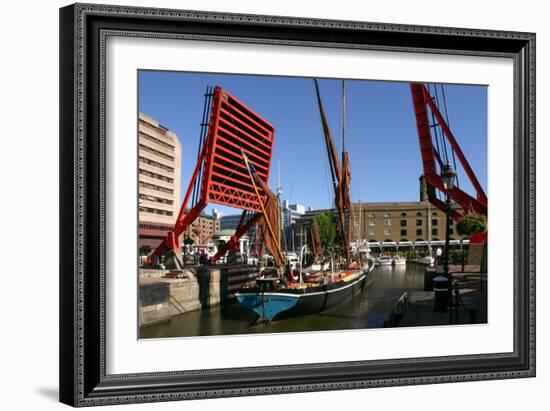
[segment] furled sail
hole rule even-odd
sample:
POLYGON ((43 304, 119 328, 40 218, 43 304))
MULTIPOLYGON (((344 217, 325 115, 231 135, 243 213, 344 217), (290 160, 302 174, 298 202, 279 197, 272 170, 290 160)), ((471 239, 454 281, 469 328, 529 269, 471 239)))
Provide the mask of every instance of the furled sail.
POLYGON ((311 231, 311 238, 312 254, 317 257, 322 255, 323 252, 321 242, 319 230, 316 218, 314 217, 312 218, 311 231))
POLYGON ((267 196, 264 204, 265 214, 260 217, 258 221, 259 233, 264 240, 263 244, 270 254, 273 256, 276 267, 282 267, 284 264, 284 257, 281 251, 280 244, 280 231, 278 228, 280 212, 279 202, 276 196, 265 183, 257 174, 253 174, 255 182, 267 196), (269 226, 273 227, 277 227, 277 229, 273 230, 273 236, 269 230, 269 226))
POLYGON ((343 151, 342 156, 343 159, 342 164, 342 176, 341 183, 339 187, 340 191, 340 195, 344 217, 344 225, 343 223, 344 230, 342 233, 342 237, 346 247, 346 252, 345 256, 349 261, 350 253, 351 218, 351 209, 350 190, 351 176, 349 160, 347 151, 343 151))
POLYGON ((260 177, 257 173, 252 163, 248 159, 244 152, 240 150, 252 181, 255 192, 258 197, 261 207, 261 215, 259 216, 258 223, 259 234, 263 240, 262 248, 265 247, 274 259, 275 266, 280 270, 284 267, 285 259, 280 247, 280 239, 279 218, 280 214, 279 201, 275 194, 271 191, 267 185, 260 177), (261 192, 265 193, 265 200, 263 203, 261 197, 261 192))

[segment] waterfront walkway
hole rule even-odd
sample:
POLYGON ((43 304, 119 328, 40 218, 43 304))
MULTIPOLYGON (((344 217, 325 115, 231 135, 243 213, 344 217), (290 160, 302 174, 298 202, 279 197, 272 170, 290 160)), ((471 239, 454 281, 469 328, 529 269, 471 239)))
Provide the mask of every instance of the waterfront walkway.
MULTIPOLYGON (((452 275, 454 279, 459 279, 460 300, 457 311, 453 307, 453 324, 458 324, 487 323, 487 286, 486 277, 470 273, 456 273, 452 275)), ((408 294, 407 303, 407 307, 401 319, 396 326, 401 327, 439 325, 450 325, 450 312, 434 312, 434 291, 415 291, 408 294)), ((441 271, 437 269, 438 275, 441 271)))

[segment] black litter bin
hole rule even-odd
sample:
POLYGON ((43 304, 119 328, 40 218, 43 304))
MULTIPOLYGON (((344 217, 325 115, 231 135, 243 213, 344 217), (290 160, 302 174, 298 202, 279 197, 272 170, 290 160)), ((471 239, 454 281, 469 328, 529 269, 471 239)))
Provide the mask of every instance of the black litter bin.
POLYGON ((433 279, 434 301, 434 312, 443 312, 447 311, 448 295, 449 288, 448 278, 440 275, 441 276, 437 276, 433 279))

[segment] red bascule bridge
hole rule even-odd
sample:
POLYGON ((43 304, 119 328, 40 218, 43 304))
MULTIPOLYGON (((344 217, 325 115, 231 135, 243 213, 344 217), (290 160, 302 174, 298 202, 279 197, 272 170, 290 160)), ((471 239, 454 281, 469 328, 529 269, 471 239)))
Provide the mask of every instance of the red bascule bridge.
MULTIPOLYGON (((244 210, 237 233, 210 259, 215 261, 224 255, 226 251, 238 245, 238 241, 256 222, 259 216, 260 204, 243 158, 243 152, 255 169, 258 176, 267 184, 269 177, 275 131, 273 125, 219 86, 206 89, 198 157, 195 168, 173 229, 149 257, 148 262, 152 263, 152 258, 181 248, 180 237, 185 230, 209 203, 225 205, 244 210)), ((265 201, 265 194, 260 189, 260 199, 265 201)))

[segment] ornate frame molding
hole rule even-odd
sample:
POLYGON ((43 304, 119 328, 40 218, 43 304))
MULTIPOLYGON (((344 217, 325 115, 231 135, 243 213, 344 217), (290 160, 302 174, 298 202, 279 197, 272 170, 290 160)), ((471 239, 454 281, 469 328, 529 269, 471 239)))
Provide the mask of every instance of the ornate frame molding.
POLYGON ((61 401, 76 406, 82 406, 267 394, 528 377, 535 376, 535 34, 529 33, 284 17, 84 4, 78 4, 61 9, 60 75, 61 79, 60 131, 61 184, 60 359, 61 401), (514 218, 514 351, 510 353, 301 365, 245 368, 217 370, 111 375, 105 374, 105 228, 105 50, 107 36, 146 37, 338 48, 357 48, 374 50, 513 58, 514 64, 514 170, 515 204, 514 218), (284 376, 283 382, 270 381, 254 384, 258 377, 275 371, 284 376), (409 376, 404 368, 414 366, 423 376, 409 376), (445 375, 437 371, 443 364, 452 372, 445 375), (153 24, 166 31, 150 31, 153 24), (212 385, 213 377, 225 381, 212 385))

